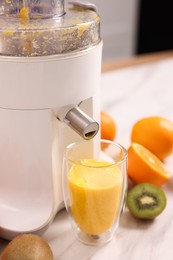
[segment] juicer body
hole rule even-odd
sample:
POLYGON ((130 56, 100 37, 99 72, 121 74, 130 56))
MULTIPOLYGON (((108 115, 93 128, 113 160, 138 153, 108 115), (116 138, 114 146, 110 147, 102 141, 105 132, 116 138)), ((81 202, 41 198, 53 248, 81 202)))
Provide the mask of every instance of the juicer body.
POLYGON ((0 212, 1 218, 0 237, 11 239, 19 233, 24 233, 33 232, 39 233, 45 230, 53 220, 57 212, 63 207, 62 184, 62 168, 63 152, 67 144, 80 140, 80 136, 66 124, 60 120, 62 108, 74 107, 77 106, 87 114, 99 122, 100 110, 99 100, 102 42, 100 42, 96 45, 84 50, 68 54, 40 57, 10 57, 0 56, 0 75, 1 79, 0 90, 0 167, 1 174, 0 191, 0 212))

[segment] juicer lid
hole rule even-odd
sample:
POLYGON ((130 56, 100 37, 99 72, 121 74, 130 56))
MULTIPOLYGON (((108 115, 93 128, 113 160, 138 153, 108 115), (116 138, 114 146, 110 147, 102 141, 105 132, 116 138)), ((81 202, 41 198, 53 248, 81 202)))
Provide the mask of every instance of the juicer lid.
POLYGON ((71 2, 66 6, 64 8, 64 0, 7 0, 0 0, 0 55, 7 56, 22 56, 26 57, 31 56, 41 56, 61 54, 82 50, 91 47, 100 41, 100 19, 94 5, 87 3, 85 4, 81 2, 71 2))

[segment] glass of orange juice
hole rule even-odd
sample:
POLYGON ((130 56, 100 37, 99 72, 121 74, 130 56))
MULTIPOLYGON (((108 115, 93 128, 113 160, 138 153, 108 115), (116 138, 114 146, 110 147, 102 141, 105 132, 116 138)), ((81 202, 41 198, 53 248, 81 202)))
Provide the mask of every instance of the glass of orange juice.
POLYGON ((63 193, 65 206, 70 218, 73 228, 78 239, 82 242, 89 245, 103 245, 111 240, 119 224, 120 217, 124 207, 127 188, 127 151, 120 144, 106 140, 98 140, 85 141, 81 141, 68 145, 64 153, 63 168, 63 193))

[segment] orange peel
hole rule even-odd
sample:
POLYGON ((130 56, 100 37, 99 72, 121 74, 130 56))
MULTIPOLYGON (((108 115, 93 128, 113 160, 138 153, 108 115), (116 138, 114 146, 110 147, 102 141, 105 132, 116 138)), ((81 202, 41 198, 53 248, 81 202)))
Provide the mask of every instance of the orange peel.
POLYGON ((137 143, 132 143, 128 150, 128 175, 129 177, 135 184, 144 183, 144 182, 153 184, 159 186, 160 186, 169 181, 171 177, 169 173, 167 171, 164 165, 159 159, 158 157, 157 157, 145 147, 137 143))

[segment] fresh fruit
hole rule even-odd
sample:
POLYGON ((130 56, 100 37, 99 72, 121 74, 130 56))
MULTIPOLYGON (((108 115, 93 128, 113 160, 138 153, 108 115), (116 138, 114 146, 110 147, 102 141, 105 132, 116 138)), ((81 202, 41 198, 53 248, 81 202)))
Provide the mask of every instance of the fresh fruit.
POLYGON ((116 126, 115 122, 111 116, 104 112, 101 112, 101 125, 100 123, 101 129, 101 139, 104 139, 113 141, 115 139, 116 135, 116 126))
POLYGON ((12 240, 5 249, 2 255, 2 260, 53 260, 53 254, 47 242, 40 237, 36 235, 30 234, 21 234, 23 235, 19 235, 12 240))
POLYGON ((128 150, 128 175, 133 182, 137 184, 145 182, 154 184, 158 186, 160 186, 170 180, 170 176, 164 166, 162 162, 152 153, 146 148, 145 147, 141 145, 136 143, 132 143, 128 150))
POLYGON ((127 197, 127 205, 131 213, 136 217, 142 219, 152 219, 159 215, 165 209, 166 205, 166 196, 164 192, 161 188, 151 184, 147 183, 142 183, 144 184, 139 184, 135 186, 128 192, 127 197))
POLYGON ((146 117, 136 122, 132 129, 131 137, 131 141, 134 142, 138 143, 144 146, 157 156, 160 160, 163 160, 173 152, 173 122, 161 117, 146 117))

